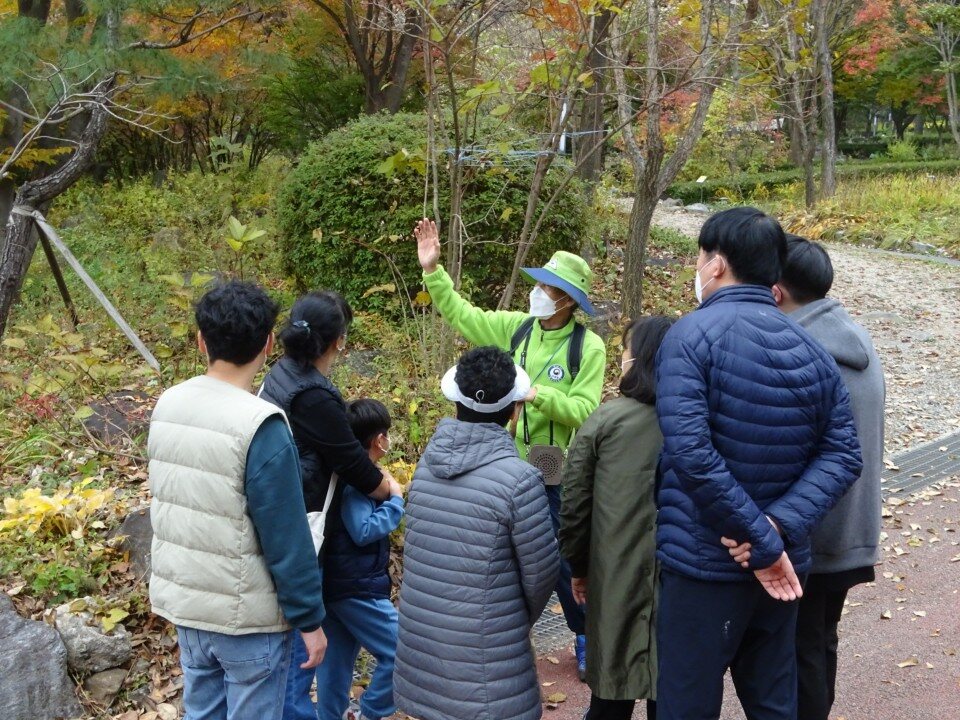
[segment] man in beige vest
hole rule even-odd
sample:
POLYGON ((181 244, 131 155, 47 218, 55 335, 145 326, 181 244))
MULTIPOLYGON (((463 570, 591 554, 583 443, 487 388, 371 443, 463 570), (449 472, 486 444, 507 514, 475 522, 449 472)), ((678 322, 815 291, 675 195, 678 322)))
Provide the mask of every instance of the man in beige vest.
POLYGON ((251 394, 253 381, 273 347, 273 327, 279 310, 262 289, 252 284, 231 282, 208 292, 197 305, 198 346, 208 359, 208 372, 164 391, 151 418, 148 446, 153 538, 150 595, 153 611, 176 625, 184 680, 185 720, 215 718, 280 720, 292 643, 291 627, 301 632, 309 654, 304 669, 320 664, 327 644, 320 625, 324 617, 320 572, 305 513, 297 450, 281 409, 251 394))

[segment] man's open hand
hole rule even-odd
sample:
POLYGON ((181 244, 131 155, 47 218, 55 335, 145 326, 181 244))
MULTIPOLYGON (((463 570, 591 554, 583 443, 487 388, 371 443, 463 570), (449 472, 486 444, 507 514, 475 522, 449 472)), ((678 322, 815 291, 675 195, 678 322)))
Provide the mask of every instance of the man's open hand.
POLYGON ((790 560, 786 552, 783 552, 778 560, 772 565, 766 568, 754 571, 755 575, 768 594, 775 599, 783 601, 792 601, 802 597, 802 586, 790 560))
POLYGON ((424 218, 418 222, 413 231, 418 244, 418 257, 420 265, 425 272, 431 273, 436 270, 440 255, 441 247, 436 223, 428 218, 424 218))

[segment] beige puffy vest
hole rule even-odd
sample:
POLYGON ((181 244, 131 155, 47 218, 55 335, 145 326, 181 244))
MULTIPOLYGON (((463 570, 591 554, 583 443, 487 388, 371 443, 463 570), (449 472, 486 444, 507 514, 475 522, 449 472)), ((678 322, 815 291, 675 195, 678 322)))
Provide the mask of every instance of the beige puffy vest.
POLYGON ((151 514, 153 530, 150 595, 153 612, 178 625, 232 635, 289 630, 278 603, 275 585, 268 570, 247 506, 244 488, 247 451, 258 428, 269 417, 283 412, 274 405, 230 384, 201 375, 169 389, 160 396, 151 419, 148 444, 151 514))

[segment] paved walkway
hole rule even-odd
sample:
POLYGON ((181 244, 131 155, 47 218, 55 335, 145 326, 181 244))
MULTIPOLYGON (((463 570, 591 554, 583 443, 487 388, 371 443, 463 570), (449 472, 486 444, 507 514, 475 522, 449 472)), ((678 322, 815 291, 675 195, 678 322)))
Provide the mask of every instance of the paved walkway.
MULTIPOLYGON (((877 568, 878 582, 856 588, 850 594, 842 623, 837 700, 832 717, 838 720, 955 720, 960 717, 960 518, 960 483, 954 482, 945 488, 928 490, 899 505, 886 505, 891 517, 885 519, 884 559, 877 568)), ((559 692, 567 697, 556 709, 543 711, 547 720, 580 720, 589 701, 589 690, 577 680, 573 658, 569 648, 543 655, 537 663, 545 696, 559 692)), ((743 716, 728 677, 722 720, 741 720, 743 716)), ((633 718, 645 718, 645 711, 639 705, 633 718)))

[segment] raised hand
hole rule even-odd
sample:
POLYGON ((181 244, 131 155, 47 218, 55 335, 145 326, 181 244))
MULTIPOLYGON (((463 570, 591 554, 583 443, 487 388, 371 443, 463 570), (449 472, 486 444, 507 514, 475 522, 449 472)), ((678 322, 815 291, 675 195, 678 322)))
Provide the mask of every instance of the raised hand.
POLYGON ((775 599, 783 601, 792 601, 802 597, 802 586, 790 560, 786 552, 783 552, 779 559, 772 565, 766 568, 754 571, 755 575, 768 594, 775 599))
POLYGON ((418 259, 423 270, 428 273, 435 271, 440 257, 441 248, 436 222, 427 218, 419 220, 413 231, 418 245, 418 259))

